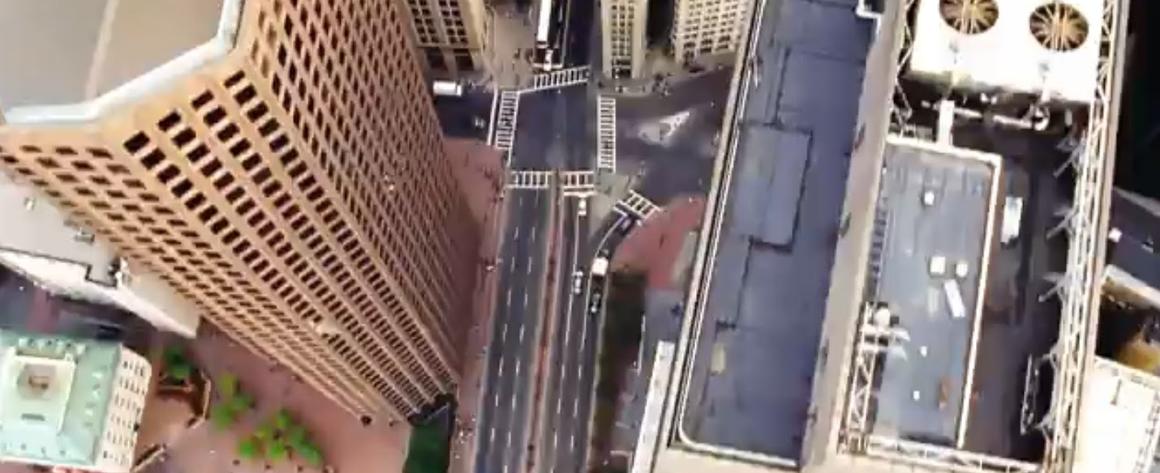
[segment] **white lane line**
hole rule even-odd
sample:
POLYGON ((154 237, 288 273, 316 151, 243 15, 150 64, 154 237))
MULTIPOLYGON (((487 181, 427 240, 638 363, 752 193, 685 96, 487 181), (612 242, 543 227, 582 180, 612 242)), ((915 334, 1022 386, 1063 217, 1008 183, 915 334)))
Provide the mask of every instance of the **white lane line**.
POLYGON ((574 418, 578 415, 578 404, 579 398, 574 398, 573 409, 572 414, 574 418))
POLYGON ((524 340, 525 330, 526 326, 522 325, 521 325, 519 333, 519 340, 522 344, 523 338, 524 340))
POLYGON ((570 434, 570 441, 569 450, 573 450, 575 447, 575 436, 574 434, 570 434))
POLYGON ((509 261, 509 273, 514 273, 515 264, 516 262, 514 258, 509 261))
POLYGON ((523 307, 526 308, 528 304, 528 295, 526 292, 524 295, 523 307))
MULTIPOLYGON (((513 396, 511 400, 511 410, 514 412, 516 408, 516 396, 513 396)), ((510 431, 509 433, 509 444, 510 442, 510 431)))
MULTIPOLYGON (((499 399, 499 394, 497 391, 494 396, 494 403, 495 407, 498 407, 499 399)), ((494 426, 492 429, 494 434, 494 426)))
POLYGON ((506 333, 508 327, 506 323, 502 328, 501 337, 501 341, 506 341, 506 333))
POLYGON ((576 371, 578 380, 579 379, 581 378, 581 366, 578 365, 576 371))
POLYGON ((494 444, 495 436, 495 427, 491 427, 489 433, 489 443, 494 444))
POLYGON ((519 376, 521 364, 521 360, 517 360, 515 366, 515 377, 518 378, 519 376))
POLYGON ((498 370, 498 377, 502 377, 505 361, 502 357, 501 359, 498 370))
POLYGON ((506 307, 510 307, 511 305, 511 289, 509 288, 506 293, 506 307))
POLYGON ((513 240, 513 241, 518 240, 520 232, 520 228, 517 226, 514 231, 513 240))
POLYGON ((535 243, 537 232, 537 227, 533 226, 531 232, 531 240, 534 245, 534 241, 535 243))
MULTIPOLYGON (((522 195, 517 199, 518 201, 518 206, 522 209, 524 197, 522 195)), ((538 196, 537 199, 538 201, 538 196)))
POLYGON ((561 414, 562 406, 562 398, 557 397, 556 410, 556 414, 559 415, 561 414))
POLYGON ((526 272, 529 276, 532 273, 533 259, 529 257, 526 272))

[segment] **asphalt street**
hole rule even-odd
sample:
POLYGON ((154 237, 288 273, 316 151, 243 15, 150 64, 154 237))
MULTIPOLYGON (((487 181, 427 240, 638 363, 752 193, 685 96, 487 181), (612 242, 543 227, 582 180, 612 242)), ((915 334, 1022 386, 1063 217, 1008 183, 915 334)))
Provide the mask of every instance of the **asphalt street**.
POLYGON ((433 102, 442 130, 447 136, 476 139, 483 141, 487 139, 487 120, 489 119, 493 97, 492 92, 484 89, 465 86, 465 91, 462 97, 446 96, 433 96, 433 102))
MULTIPOLYGON (((577 215, 577 199, 573 196, 551 203, 548 190, 507 191, 508 218, 496 271, 501 271, 498 287, 495 325, 490 346, 483 406, 478 429, 481 440, 476 459, 477 473, 502 473, 522 471, 553 437, 558 445, 563 437, 572 449, 560 456, 554 451, 550 462, 565 465, 558 471, 579 472, 587 446, 587 413, 590 401, 595 352, 594 339, 582 344, 585 328, 595 334, 595 326, 581 326, 584 317, 569 317, 568 305, 575 263, 588 235, 588 219, 577 215), (569 328, 557 332, 568 340, 551 344, 552 358, 539 361, 547 367, 547 376, 557 375, 564 384, 557 384, 546 405, 559 402, 566 417, 557 418, 554 411, 541 420, 536 415, 534 360, 543 323, 548 272, 547 243, 555 237, 559 272, 555 286, 547 289, 559 295, 555 301, 562 310, 551 314, 557 326, 569 328), (542 423, 545 429, 536 439, 529 438, 533 422, 542 423), (556 227, 550 227, 550 208, 560 205, 556 227), (556 370, 566 362, 572 370, 556 370)), ((552 170, 591 169, 595 142, 594 101, 586 84, 525 94, 521 94, 510 168, 520 170, 552 170)), ((584 308, 578 304, 571 310, 582 315, 584 308)))
POLYGON ((643 195, 659 205, 663 205, 674 198, 684 195, 707 195, 717 148, 715 138, 720 131, 729 89, 731 70, 723 69, 680 81, 672 85, 669 96, 621 97, 617 99, 617 135, 618 171, 623 174, 636 176, 635 188, 643 195))
POLYGON ((591 281, 588 273, 593 255, 582 231, 588 224, 588 216, 580 216, 577 208, 579 199, 570 197, 561 201, 562 213, 558 261, 560 262, 556 290, 555 330, 548 367, 544 396, 547 411, 543 422, 542 441, 539 449, 541 472, 566 472, 579 471, 577 461, 582 461, 587 445, 587 426, 588 398, 591 382, 584 384, 582 348, 594 346, 595 334, 585 322, 591 281), (578 279, 580 285, 578 293, 574 288, 578 279))
POLYGON ((493 268, 500 273, 491 341, 486 353, 488 357, 485 386, 477 431, 480 439, 475 462, 477 472, 484 473, 520 472, 526 457, 533 374, 533 357, 538 344, 539 316, 543 303, 547 263, 546 259, 551 205, 549 192, 540 190, 509 190, 506 195, 507 226, 504 230, 500 255, 493 268))
POLYGON ((518 115, 516 123, 517 130, 512 155, 511 168, 544 170, 555 169, 591 169, 593 165, 593 151, 595 143, 595 106, 586 84, 522 94, 520 98, 518 115))

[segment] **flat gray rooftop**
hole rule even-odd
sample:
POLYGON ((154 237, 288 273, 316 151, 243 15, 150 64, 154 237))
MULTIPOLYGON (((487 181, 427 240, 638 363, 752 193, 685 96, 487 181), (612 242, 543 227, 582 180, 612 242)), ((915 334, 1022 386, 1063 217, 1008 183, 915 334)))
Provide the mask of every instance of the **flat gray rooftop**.
POLYGON ((855 0, 820 2, 801 0, 767 0, 753 68, 760 79, 746 84, 749 96, 738 127, 739 141, 732 165, 732 182, 725 200, 714 268, 704 293, 704 317, 685 392, 682 427, 692 441, 798 461, 806 426, 839 222, 871 25, 854 17, 855 0))
POLYGON ((208 41, 216 35, 225 0, 83 0, 79 1, 27 0, 0 0, 0 111, 26 106, 64 105, 88 101, 155 68, 208 41))
POLYGON ((1000 157, 991 154, 992 162, 926 147, 894 143, 887 145, 875 219, 875 246, 882 246, 871 266, 875 301, 886 304, 894 317, 893 325, 905 334, 896 337, 881 366, 874 429, 877 434, 951 445, 957 441, 968 374, 969 357, 973 356, 980 289, 985 285, 986 249, 990 243, 990 223, 1000 157), (949 283, 957 286, 963 311, 955 314, 949 283), (932 260, 943 260, 942 270, 935 269, 932 260))

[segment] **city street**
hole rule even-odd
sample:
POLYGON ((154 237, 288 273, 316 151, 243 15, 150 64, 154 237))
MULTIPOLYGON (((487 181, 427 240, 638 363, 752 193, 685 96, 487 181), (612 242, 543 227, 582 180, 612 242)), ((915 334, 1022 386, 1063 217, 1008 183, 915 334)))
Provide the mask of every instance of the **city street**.
POLYGON ((535 356, 538 344, 539 322, 544 300, 544 287, 546 274, 551 204, 549 192, 537 190, 509 190, 506 195, 507 224, 503 231, 502 246, 493 270, 500 272, 491 342, 487 351, 486 389, 483 396, 478 428, 478 449, 476 453, 476 472, 521 472, 526 450, 535 356))

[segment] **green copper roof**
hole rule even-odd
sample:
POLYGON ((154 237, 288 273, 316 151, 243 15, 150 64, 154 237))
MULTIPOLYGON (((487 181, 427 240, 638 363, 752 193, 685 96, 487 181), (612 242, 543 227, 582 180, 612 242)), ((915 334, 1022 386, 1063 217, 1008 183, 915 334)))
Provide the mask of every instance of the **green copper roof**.
POLYGON ((117 366, 120 362, 121 347, 117 344, 0 330, 0 457, 17 458, 68 464, 95 464, 98 444, 103 431, 117 366))

